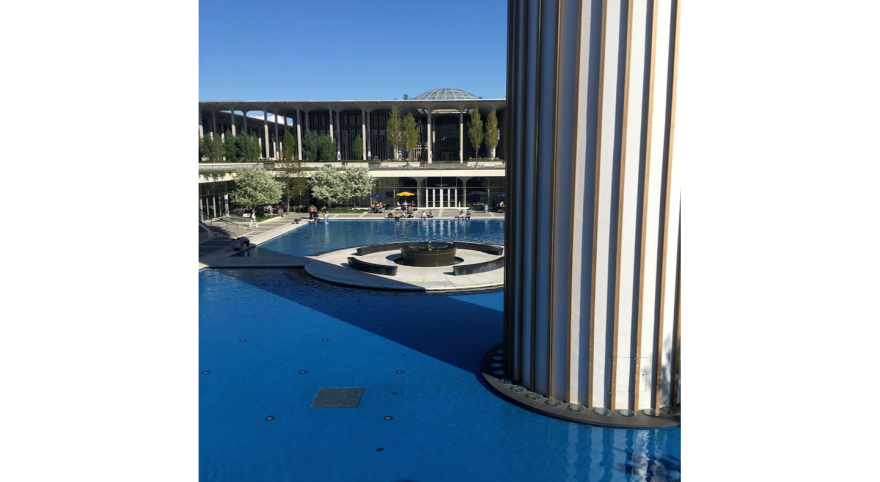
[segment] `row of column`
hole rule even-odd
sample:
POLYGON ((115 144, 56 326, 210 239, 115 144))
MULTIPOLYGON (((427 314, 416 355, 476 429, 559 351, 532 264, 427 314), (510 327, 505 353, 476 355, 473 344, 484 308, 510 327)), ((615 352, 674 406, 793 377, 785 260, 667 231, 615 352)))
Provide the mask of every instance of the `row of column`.
MULTIPOLYGON (((366 118, 372 112, 361 108, 361 137, 363 145, 363 161, 372 157, 370 148, 371 130, 366 118)), ((432 128, 432 119, 433 115, 431 111, 427 111, 427 133, 426 138, 427 162, 432 163, 432 145, 434 141, 434 134, 432 128)), ((297 158, 302 160, 302 134, 300 124, 299 109, 294 109, 297 144, 297 158)), ((280 159, 281 142, 278 131, 278 117, 275 113, 274 128, 273 159, 280 159)), ((270 142, 267 111, 263 111, 264 133, 261 148, 265 146, 267 159, 271 156, 269 148, 270 142)), ((459 143, 459 160, 463 163, 464 151, 464 128, 463 111, 459 111, 460 132, 459 143)), ((337 155, 339 155, 338 139, 334 135, 333 115, 336 111, 328 108, 329 116, 329 135, 337 144, 337 155)), ((235 111, 230 109, 231 123, 231 134, 236 137, 235 111)), ((212 112, 212 128, 210 135, 212 139, 217 131, 216 122, 216 112, 212 112)), ((199 138, 204 137, 201 108, 199 114, 199 138)), ((243 111, 242 118, 244 131, 247 132, 247 111, 243 111)), ((288 116, 282 116, 285 131, 289 131, 292 126, 288 126, 288 116)), ((305 129, 309 131, 308 111, 304 111, 305 129)))
POLYGON ((672 160, 678 60, 679 4, 677 0, 511 0, 508 19, 507 152, 510 161, 506 179, 509 204, 507 215, 504 326, 504 363, 509 375, 533 392, 589 407, 638 410, 680 404, 680 165, 672 160))

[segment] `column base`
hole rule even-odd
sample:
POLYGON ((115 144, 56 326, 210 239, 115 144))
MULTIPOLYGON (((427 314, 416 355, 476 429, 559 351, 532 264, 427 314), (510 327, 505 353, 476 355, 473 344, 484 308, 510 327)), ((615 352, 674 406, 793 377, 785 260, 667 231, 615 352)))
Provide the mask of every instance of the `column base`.
POLYGON ((657 411, 649 410, 632 411, 628 410, 612 410, 600 407, 588 407, 578 404, 571 404, 533 392, 518 384, 504 372, 501 356, 503 358, 503 344, 498 344, 487 352, 481 360, 481 373, 487 385, 496 391, 501 398, 534 412, 572 422, 608 427, 637 428, 654 428, 676 426, 680 425, 680 407, 665 407, 657 411))

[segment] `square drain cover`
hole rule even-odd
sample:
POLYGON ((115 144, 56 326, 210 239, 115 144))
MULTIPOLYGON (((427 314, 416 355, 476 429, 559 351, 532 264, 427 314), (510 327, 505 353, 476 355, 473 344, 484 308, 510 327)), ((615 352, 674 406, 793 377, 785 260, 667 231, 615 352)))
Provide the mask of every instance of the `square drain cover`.
POLYGON ((321 388, 313 402, 310 408, 357 408, 365 388, 321 388))

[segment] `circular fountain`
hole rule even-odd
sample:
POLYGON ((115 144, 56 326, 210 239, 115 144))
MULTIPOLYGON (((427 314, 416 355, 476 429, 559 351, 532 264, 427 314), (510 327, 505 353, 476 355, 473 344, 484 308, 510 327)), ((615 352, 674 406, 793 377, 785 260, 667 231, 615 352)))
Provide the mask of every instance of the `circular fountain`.
POLYGON ((456 247, 454 243, 439 242, 435 243, 429 242, 420 242, 404 245, 400 249, 403 259, 403 264, 410 266, 427 267, 452 266, 455 262, 456 247))

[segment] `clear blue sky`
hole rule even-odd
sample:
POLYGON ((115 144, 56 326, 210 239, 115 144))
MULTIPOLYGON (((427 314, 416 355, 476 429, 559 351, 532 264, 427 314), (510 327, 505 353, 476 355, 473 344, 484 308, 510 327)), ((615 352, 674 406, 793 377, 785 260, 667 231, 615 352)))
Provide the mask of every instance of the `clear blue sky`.
POLYGON ((403 93, 413 97, 427 90, 444 87, 459 88, 485 98, 505 97, 507 0, 443 0, 439 1, 367 0, 318 1, 314 0, 268 0, 247 2, 220 0, 199 2, 199 100, 365 100, 402 99, 403 93))

